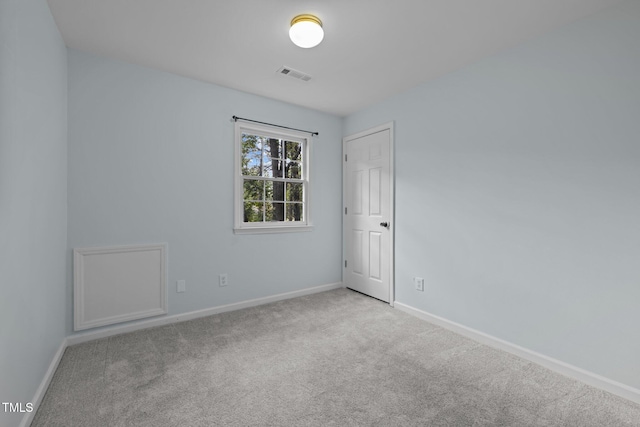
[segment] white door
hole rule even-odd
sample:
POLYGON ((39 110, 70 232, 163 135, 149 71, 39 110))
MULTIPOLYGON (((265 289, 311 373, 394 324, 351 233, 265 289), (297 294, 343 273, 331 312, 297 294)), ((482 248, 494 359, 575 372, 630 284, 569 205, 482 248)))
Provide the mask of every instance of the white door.
POLYGON ((366 294, 386 302, 393 302, 393 215, 392 136, 392 125, 388 124, 344 139, 343 148, 345 153, 343 174, 344 188, 344 210, 343 233, 345 258, 343 280, 346 287, 366 294))

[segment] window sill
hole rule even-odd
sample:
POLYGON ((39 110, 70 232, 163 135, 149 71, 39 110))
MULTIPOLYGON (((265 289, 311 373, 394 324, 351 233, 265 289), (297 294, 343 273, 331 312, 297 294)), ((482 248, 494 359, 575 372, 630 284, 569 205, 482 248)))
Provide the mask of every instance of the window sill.
POLYGON ((309 225, 305 225, 303 226, 281 226, 259 227, 252 227, 234 228, 234 234, 263 234, 280 233, 303 232, 309 232, 313 230, 313 226, 309 225))

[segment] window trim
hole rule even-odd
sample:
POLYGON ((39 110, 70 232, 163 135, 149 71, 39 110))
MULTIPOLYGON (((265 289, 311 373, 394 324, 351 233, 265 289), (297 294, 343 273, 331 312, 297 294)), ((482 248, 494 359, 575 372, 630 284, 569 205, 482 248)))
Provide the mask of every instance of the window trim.
POLYGON ((312 231, 311 212, 310 169, 311 136, 307 133, 260 124, 237 120, 235 124, 234 147, 234 234, 258 234, 312 231), (303 146, 302 174, 304 214, 305 221, 295 222, 264 222, 248 223, 244 222, 243 195, 243 179, 241 163, 242 159, 242 133, 251 133, 253 132, 266 137, 275 137, 279 139, 290 139, 301 142, 303 146))

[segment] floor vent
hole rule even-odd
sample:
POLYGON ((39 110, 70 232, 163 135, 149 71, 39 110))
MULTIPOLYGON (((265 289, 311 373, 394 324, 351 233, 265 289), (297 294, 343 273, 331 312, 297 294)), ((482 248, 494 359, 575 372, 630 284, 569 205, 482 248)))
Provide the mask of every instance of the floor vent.
POLYGON ((297 70, 290 68, 291 67, 281 66, 277 71, 277 73, 290 77, 300 80, 305 81, 305 82, 310 80, 311 76, 307 74, 297 70))

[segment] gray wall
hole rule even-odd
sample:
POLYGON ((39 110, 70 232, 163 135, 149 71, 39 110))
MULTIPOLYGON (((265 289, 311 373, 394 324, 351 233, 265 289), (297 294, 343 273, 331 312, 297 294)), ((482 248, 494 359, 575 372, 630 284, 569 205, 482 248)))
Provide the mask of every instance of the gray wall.
MULTIPOLYGON (((69 49, 69 248, 163 242, 168 242, 168 302, 170 315, 341 281, 341 152, 342 120, 337 117, 217 86, 142 67, 114 61, 69 49), (315 229, 311 232, 259 235, 233 235, 233 130, 232 115, 320 132, 319 138, 314 138, 312 150, 312 212, 315 229), (229 287, 218 287, 219 273, 229 273, 229 287), (186 293, 176 293, 175 281, 186 279, 186 293)), ((70 316, 66 327, 73 332, 70 316)))
POLYGON ((396 163, 396 300, 640 389, 640 328, 640 90, 640 1, 631 1, 395 97, 346 118, 345 135, 395 119, 396 163), (412 276, 425 277, 425 293, 413 290, 412 276))
MULTIPOLYGON (((0 299, 0 402, 30 402, 65 335, 65 318, 67 310, 65 256, 67 229, 67 73, 66 50, 45 0, 1 0, 0 5, 0 278, 2 295, 0 299)), ((7 415, 0 407, 0 425, 17 425, 23 415, 7 415)))

